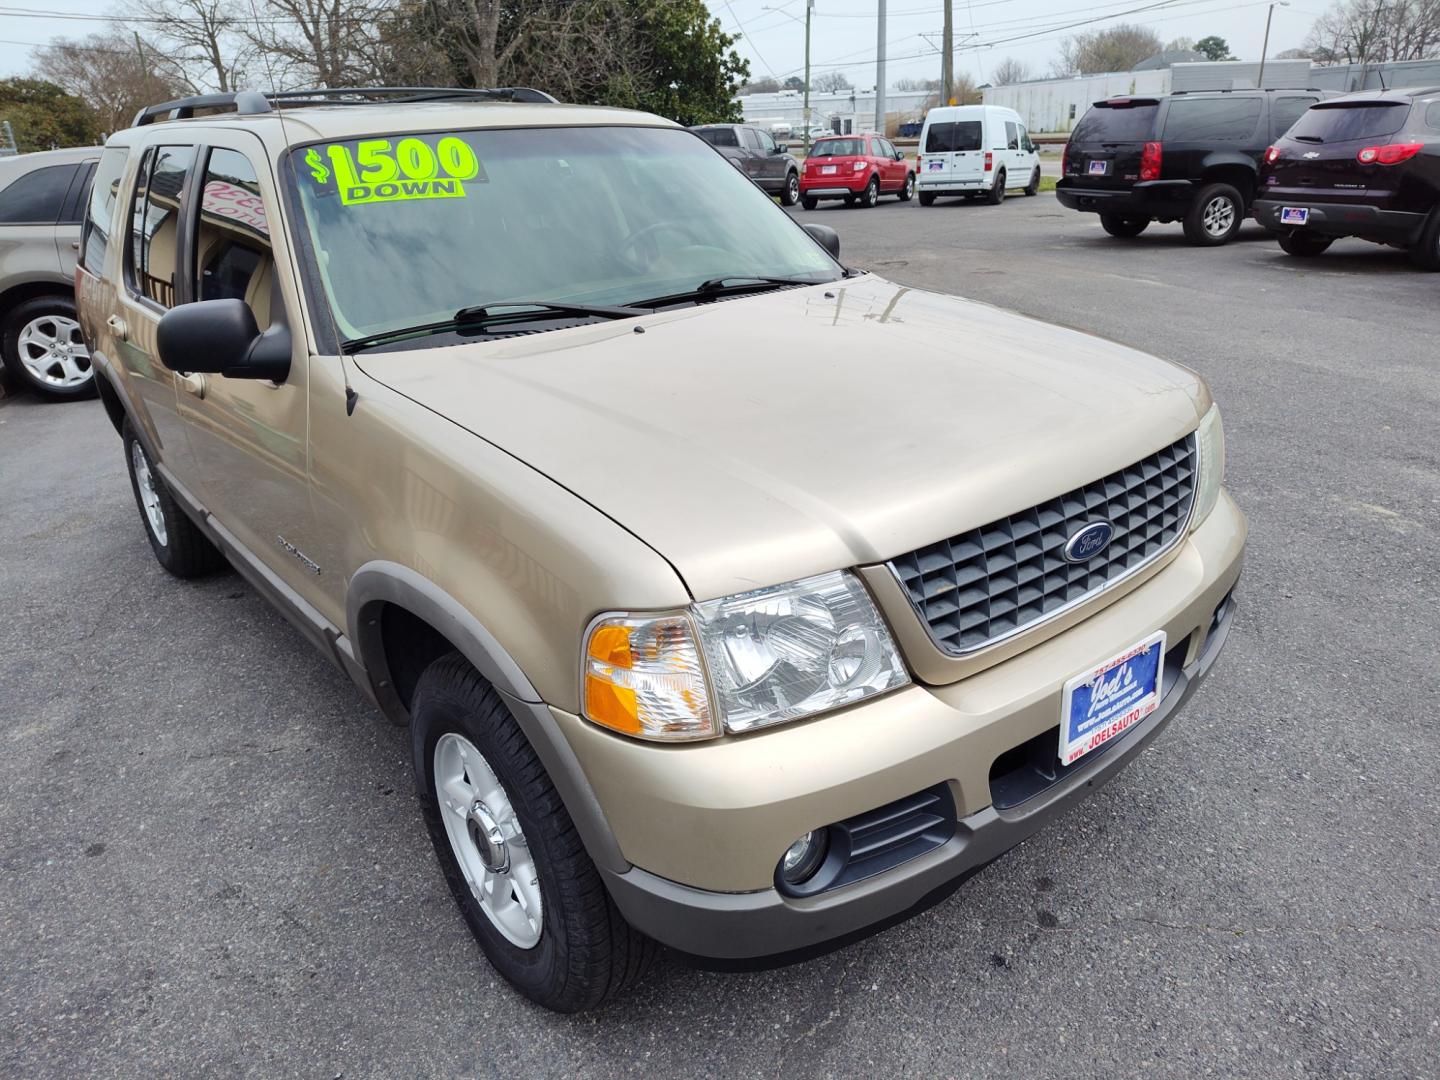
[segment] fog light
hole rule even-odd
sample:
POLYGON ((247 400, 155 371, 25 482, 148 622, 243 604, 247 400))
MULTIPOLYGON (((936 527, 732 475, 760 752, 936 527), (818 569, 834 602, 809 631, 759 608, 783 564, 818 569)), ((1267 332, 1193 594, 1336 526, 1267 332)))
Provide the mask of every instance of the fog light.
POLYGON ((787 884, 798 885, 810 879, 820 867, 828 850, 828 830, 823 829, 809 832, 797 840, 787 849, 780 863, 780 876, 787 884))

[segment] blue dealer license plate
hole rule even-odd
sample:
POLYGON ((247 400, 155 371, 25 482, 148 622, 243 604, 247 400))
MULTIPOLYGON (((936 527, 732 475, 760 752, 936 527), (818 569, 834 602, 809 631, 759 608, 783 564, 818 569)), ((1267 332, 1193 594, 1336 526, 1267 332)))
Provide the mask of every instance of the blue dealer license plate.
POLYGON ((1162 630, 1115 657, 1070 679, 1064 688, 1058 757, 1067 766, 1118 737, 1153 713, 1159 705, 1166 637, 1162 630))
POLYGON ((1282 207, 1281 216, 1281 224, 1286 225, 1307 225, 1309 208, 1282 207))

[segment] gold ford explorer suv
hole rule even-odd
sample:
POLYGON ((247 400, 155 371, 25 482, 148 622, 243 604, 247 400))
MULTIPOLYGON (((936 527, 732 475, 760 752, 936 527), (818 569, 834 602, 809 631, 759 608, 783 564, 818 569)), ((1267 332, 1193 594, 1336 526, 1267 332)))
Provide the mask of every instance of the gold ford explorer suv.
POLYGON ((648 114, 556 104, 532 91, 330 91, 185 100, 148 110, 103 151, 84 232, 79 311, 107 411, 120 432, 147 538, 163 567, 183 577, 231 563, 411 736, 420 801, 446 879, 487 957, 522 993, 554 1009, 583 1009, 639 977, 660 944, 715 966, 774 963, 816 953, 920 911, 1116 774, 1179 710, 1213 663, 1228 632, 1247 527, 1224 489, 1222 425, 1206 384, 1190 371, 1098 338, 843 267, 832 231, 798 225, 695 134, 648 114))

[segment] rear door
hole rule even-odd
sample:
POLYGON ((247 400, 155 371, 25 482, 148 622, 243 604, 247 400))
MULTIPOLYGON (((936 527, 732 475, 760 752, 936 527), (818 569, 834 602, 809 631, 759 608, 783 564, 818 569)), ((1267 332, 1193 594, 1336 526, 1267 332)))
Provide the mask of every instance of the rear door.
POLYGON ((979 117, 973 119, 938 122, 931 124, 925 135, 925 145, 921 148, 925 159, 924 179, 929 182, 980 181, 984 175, 984 125, 979 117))
POLYGON ((39 270, 47 279, 59 275, 74 276, 74 251, 67 262, 59 253, 56 246, 57 228, 67 202, 67 197, 82 166, 78 162, 44 167, 21 173, 0 191, 0 224, 4 230, 4 239, 0 243, 0 260, 7 268, 32 273, 39 270))
POLYGON ((1404 174, 1393 167, 1361 164, 1357 156, 1363 149, 1396 141, 1410 114, 1410 105, 1404 101, 1370 100, 1321 102, 1303 114, 1286 135, 1281 156, 1267 172, 1267 179, 1273 177, 1266 198, 1339 203, 1370 203, 1390 193, 1390 183, 1404 174))
POLYGON ((1086 112, 1074 129, 1067 146, 1066 175, 1076 186, 1097 189, 1129 188, 1138 182, 1144 143, 1155 140, 1160 110, 1160 98, 1117 98, 1096 103, 1086 112))
POLYGON ((92 160, 84 162, 73 180, 60 215, 55 232, 55 242, 62 273, 68 278, 73 279, 77 263, 80 241, 80 230, 85 206, 89 198, 90 187, 97 161, 92 160))

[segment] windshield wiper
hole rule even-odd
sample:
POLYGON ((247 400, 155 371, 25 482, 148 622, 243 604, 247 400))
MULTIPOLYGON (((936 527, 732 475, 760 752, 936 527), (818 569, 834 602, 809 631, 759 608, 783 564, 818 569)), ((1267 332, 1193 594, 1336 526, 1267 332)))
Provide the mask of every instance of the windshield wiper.
POLYGON ((1324 141, 1322 137, 1309 135, 1297 135, 1291 137, 1297 141, 1316 144, 1322 144, 1324 141))
POLYGON ((747 292, 763 291, 784 287, 822 284, 822 282, 793 278, 750 275, 726 275, 705 280, 690 290, 636 302, 641 307, 657 307, 747 292))
POLYGON ((354 353, 380 344, 411 337, 419 337, 460 330, 483 330, 497 326, 505 326, 562 316, 588 316, 609 319, 629 318, 651 313, 646 309, 635 306, 612 306, 530 300, 509 300, 462 308, 447 320, 398 328, 346 341, 341 347, 345 353, 354 353))

